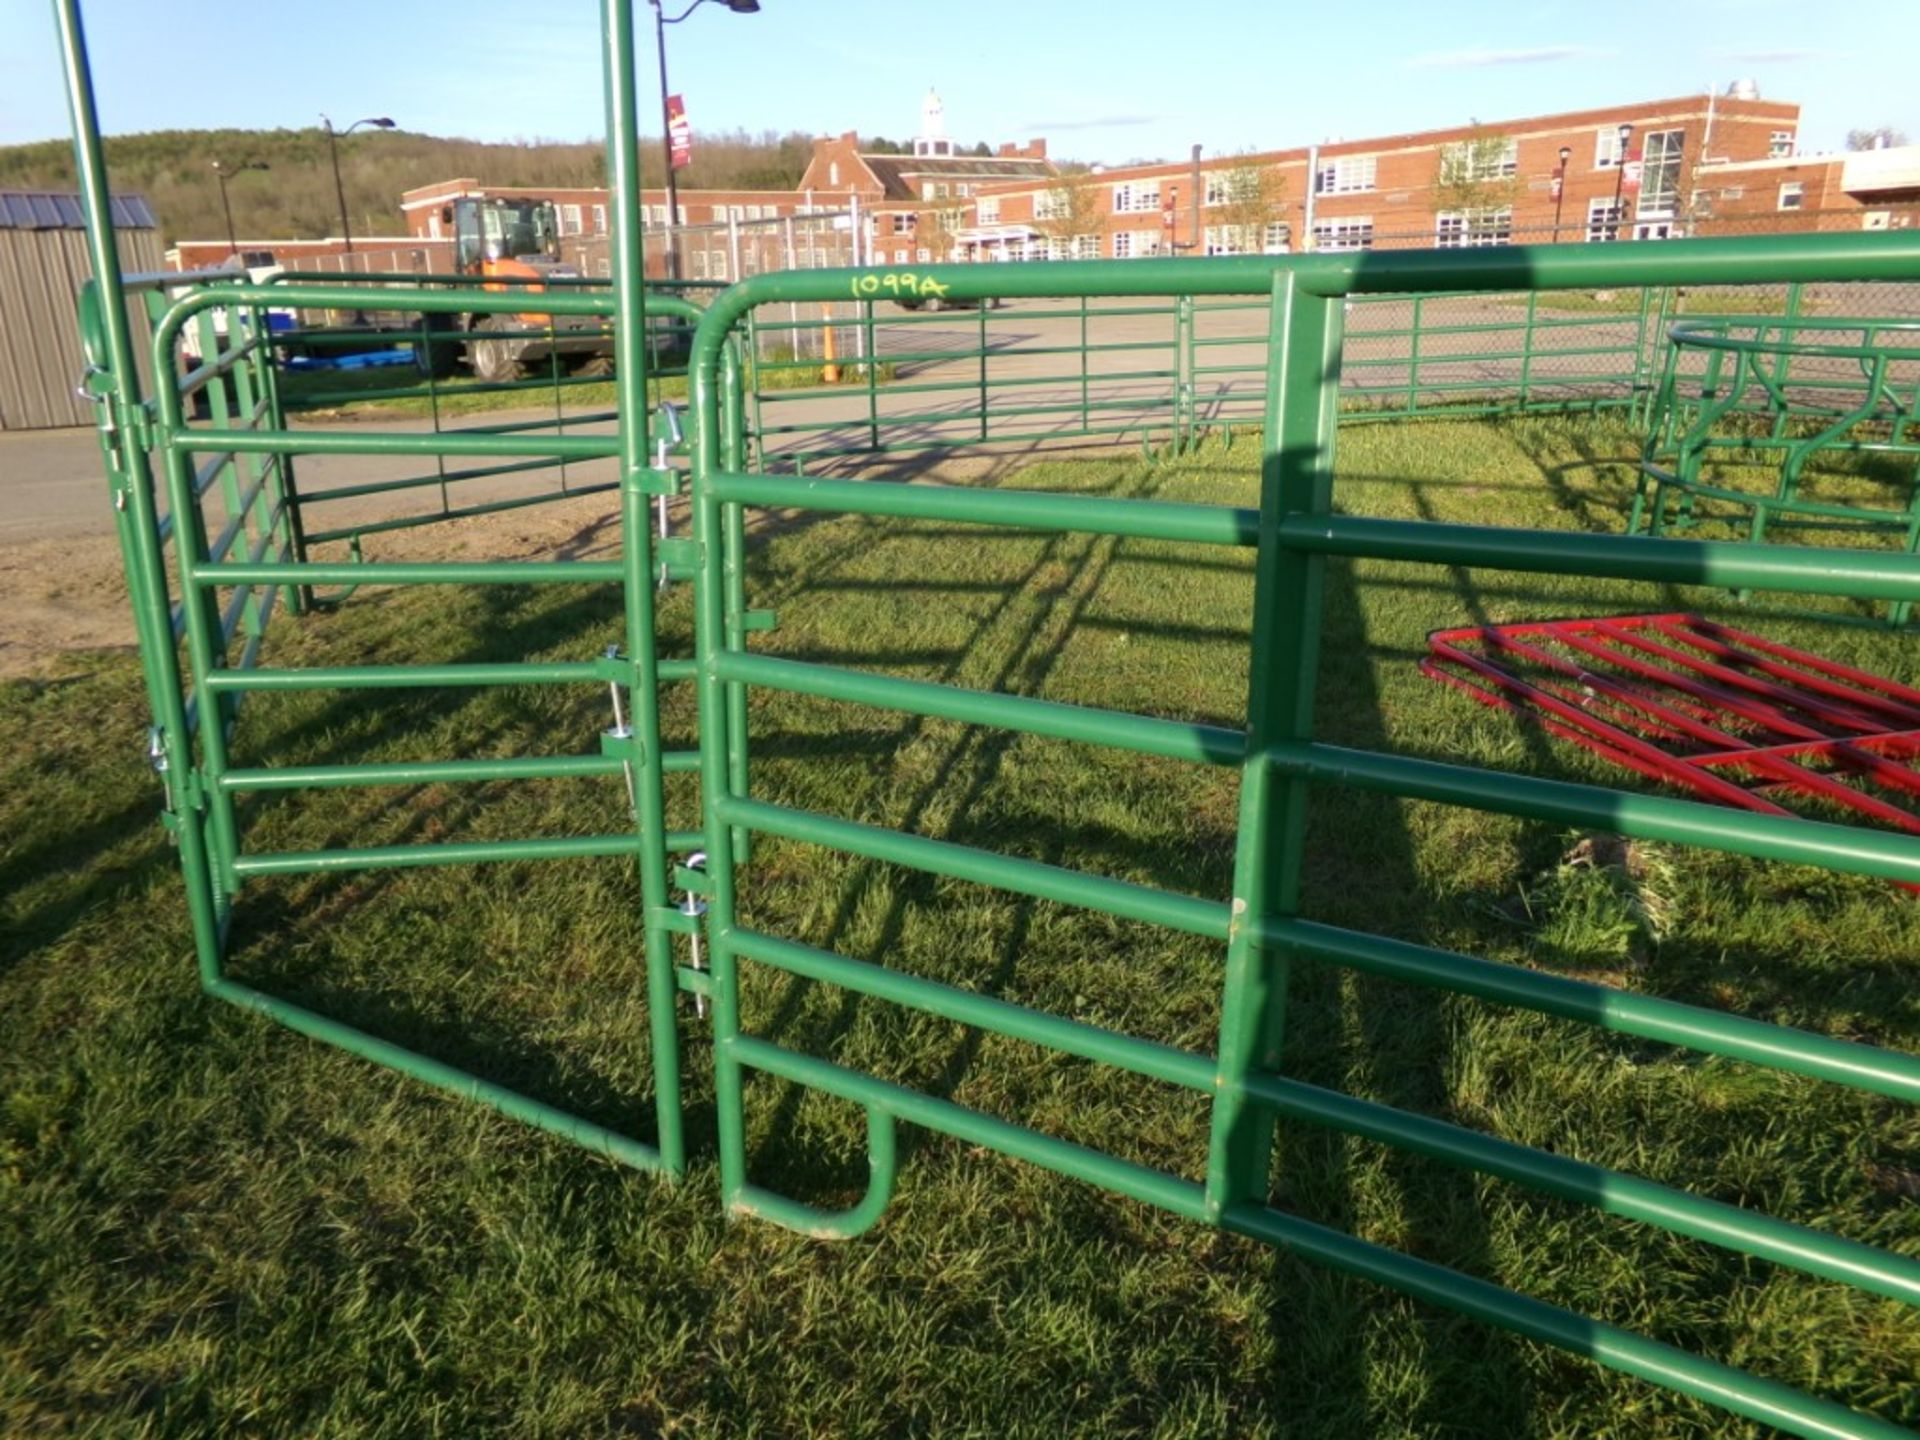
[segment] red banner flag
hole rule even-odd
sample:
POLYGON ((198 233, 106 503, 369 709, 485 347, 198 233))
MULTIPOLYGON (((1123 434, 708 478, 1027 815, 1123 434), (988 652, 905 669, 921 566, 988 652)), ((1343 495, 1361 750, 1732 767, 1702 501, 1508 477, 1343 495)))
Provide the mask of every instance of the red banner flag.
POLYGON ((691 160, 691 132, 683 98, 679 95, 669 95, 667 99, 667 117, 671 168, 677 171, 687 167, 691 160))
POLYGON ((1623 168, 1621 188, 1624 194, 1637 194, 1642 185, 1643 163, 1636 154, 1628 158, 1623 168))

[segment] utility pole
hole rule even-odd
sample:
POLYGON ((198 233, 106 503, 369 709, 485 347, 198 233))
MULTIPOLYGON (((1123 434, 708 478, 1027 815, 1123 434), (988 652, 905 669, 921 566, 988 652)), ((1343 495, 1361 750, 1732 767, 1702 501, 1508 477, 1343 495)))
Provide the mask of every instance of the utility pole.
POLYGON ((218 180, 229 246, 229 256, 238 255, 235 227, 227 187, 229 176, 252 171, 268 171, 271 167, 264 162, 251 161, 229 169, 217 160, 211 163, 218 180))
POLYGON ((328 140, 332 171, 341 221, 344 249, 347 254, 353 253, 349 214, 339 164, 337 139, 365 126, 388 130, 396 128, 396 121, 387 117, 377 117, 358 120, 344 130, 336 131, 324 112, 321 117, 328 140))

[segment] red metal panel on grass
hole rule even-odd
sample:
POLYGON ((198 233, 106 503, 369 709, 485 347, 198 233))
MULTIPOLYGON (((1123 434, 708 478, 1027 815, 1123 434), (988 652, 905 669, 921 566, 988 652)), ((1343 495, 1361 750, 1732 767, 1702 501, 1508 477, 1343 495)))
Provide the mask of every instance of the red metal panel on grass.
POLYGON ((1574 741, 1624 767, 1720 803, 1775 814, 1811 812, 1920 835, 1920 689, 1691 614, 1670 613, 1455 628, 1432 633, 1422 670, 1489 705, 1534 715, 1551 734, 1574 741))

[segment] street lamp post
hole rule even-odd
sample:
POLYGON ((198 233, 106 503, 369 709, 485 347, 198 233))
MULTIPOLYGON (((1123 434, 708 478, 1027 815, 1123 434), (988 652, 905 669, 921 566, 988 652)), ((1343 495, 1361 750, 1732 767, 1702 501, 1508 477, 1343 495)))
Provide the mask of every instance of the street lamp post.
MULTIPOLYGON (((696 0, 677 16, 665 17, 662 0, 648 0, 655 12, 663 134, 663 157, 665 161, 666 216, 665 223, 665 255, 666 273, 671 278, 679 278, 679 262, 674 240, 674 231, 678 224, 677 188, 673 163, 672 126, 666 53, 665 27, 685 20, 707 0, 696 0)), ((758 0, 712 0, 736 14, 754 14, 760 10, 758 0)))
POLYGON ((1567 168, 1572 154, 1571 147, 1561 146, 1558 153, 1559 165, 1555 175, 1554 186, 1555 213, 1552 243, 1559 243, 1567 168))
POLYGON ((1611 238, 1619 240, 1621 227, 1624 220, 1623 205, 1623 186, 1630 142, 1634 126, 1628 122, 1621 122, 1617 129, 1618 147, 1615 164, 1616 170, 1616 186, 1612 209, 1613 231, 1611 238))
POLYGON ((337 132, 326 115, 322 114, 323 127, 328 138, 331 163, 342 225, 342 231, 345 253, 352 253, 353 249, 349 218, 338 158, 337 139, 365 126, 388 130, 395 128, 396 122, 388 117, 374 117, 359 120, 337 132))
POLYGON ((238 254, 234 221, 229 200, 227 186, 230 176, 253 171, 267 172, 271 167, 264 162, 252 161, 233 167, 227 167, 217 160, 211 163, 218 180, 228 240, 230 256, 238 254))

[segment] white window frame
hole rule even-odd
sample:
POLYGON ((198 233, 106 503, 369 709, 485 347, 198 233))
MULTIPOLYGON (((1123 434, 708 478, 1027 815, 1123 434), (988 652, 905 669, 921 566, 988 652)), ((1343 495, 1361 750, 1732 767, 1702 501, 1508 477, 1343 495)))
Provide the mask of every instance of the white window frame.
POLYGON ((1064 218, 1067 212, 1069 201, 1066 192, 1060 189, 1048 189, 1036 193, 1034 201, 1034 219, 1042 221, 1046 221, 1064 218))
POLYGON ((1142 182, 1123 182, 1112 186, 1112 209, 1114 213, 1147 213, 1157 211, 1160 207, 1160 187, 1158 181, 1142 182))
POLYGON ((1372 216, 1343 216, 1316 219, 1312 234, 1312 246, 1315 251, 1342 251, 1372 248, 1374 240, 1374 221, 1372 216))
POLYGON ((1805 207, 1805 186, 1803 181, 1788 181, 1780 183, 1777 193, 1776 208, 1779 211, 1803 211, 1805 207))
POLYGON ((560 205, 560 230, 563 235, 579 235, 583 233, 582 223, 583 219, 581 205, 577 203, 560 205))
POLYGON ((1313 177, 1314 193, 1323 195, 1371 192, 1377 188, 1377 156, 1369 154, 1335 157, 1321 162, 1313 177))
POLYGON ((981 197, 977 203, 977 219, 980 224, 993 224, 998 222, 1000 202, 999 197, 981 197))
POLYGON ((1623 147, 1620 142, 1618 123, 1596 129, 1595 136, 1594 169, 1599 170, 1616 168, 1621 163, 1623 147))
POLYGON ((607 207, 603 204, 594 204, 592 209, 594 228, 594 234, 603 235, 607 233, 607 207))
POLYGON ((1680 177, 1684 167, 1685 131, 1673 126, 1645 134, 1641 149, 1641 185, 1636 198, 1635 217, 1648 220, 1670 219, 1677 214, 1680 177), (1662 176, 1671 173, 1673 188, 1663 196, 1650 182, 1655 178, 1657 163, 1662 176), (1657 142, 1661 151, 1657 161, 1653 154, 1657 142))
POLYGON ((1778 130, 1770 132, 1768 158, 1785 158, 1793 156, 1797 137, 1795 130, 1778 130))
POLYGON ((1266 223, 1263 228, 1262 243, 1262 252, 1266 254, 1281 254, 1288 253, 1291 247, 1291 228, 1288 222, 1281 220, 1274 220, 1266 223))
POLYGON ((1117 259, 1131 258, 1132 254, 1133 233, 1126 231, 1114 231, 1110 237, 1111 257, 1117 259))
POLYGON ((1624 198, 1617 206, 1612 196, 1591 198, 1588 204, 1586 238, 1589 243, 1609 243, 1618 240, 1624 217, 1625 205, 1624 198))
POLYGON ((1436 217, 1435 248, 1482 248, 1512 243, 1513 206, 1509 205, 1438 212, 1436 217))

